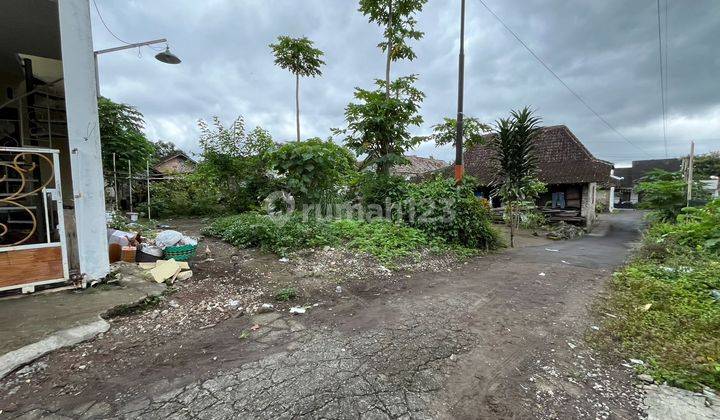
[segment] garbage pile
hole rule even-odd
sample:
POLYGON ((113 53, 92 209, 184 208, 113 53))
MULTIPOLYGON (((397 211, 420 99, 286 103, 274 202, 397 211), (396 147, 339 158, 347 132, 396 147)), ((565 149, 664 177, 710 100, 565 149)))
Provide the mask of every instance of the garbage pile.
MULTIPOLYGON (((108 227, 107 232, 108 237, 110 262, 138 263, 141 268, 148 271, 148 277, 156 282, 169 284, 191 278, 193 274, 187 261, 193 257, 198 243, 197 239, 185 235, 180 232, 168 229, 160 231, 155 236, 153 231, 147 236, 143 236, 141 231, 131 232, 108 227)), ((132 223, 127 227, 133 227, 132 223)))
POLYGON ((193 275, 193 273, 188 263, 184 261, 176 261, 173 259, 168 260, 159 260, 155 262, 144 262, 139 263, 140 268, 147 269, 155 282, 160 283, 166 282, 164 283, 172 284, 176 281, 181 281, 190 279, 193 275))
POLYGON ((154 262, 163 258, 166 249, 173 247, 189 245, 193 246, 197 246, 197 239, 184 235, 178 231, 170 230, 165 230, 158 233, 154 239, 143 236, 138 232, 129 232, 108 228, 107 230, 110 260, 111 263, 119 261, 132 262, 154 262))
POLYGON ((560 221, 557 225, 553 226, 552 230, 546 234, 547 238, 554 240, 564 240, 571 239, 585 235, 585 230, 580 227, 560 221))

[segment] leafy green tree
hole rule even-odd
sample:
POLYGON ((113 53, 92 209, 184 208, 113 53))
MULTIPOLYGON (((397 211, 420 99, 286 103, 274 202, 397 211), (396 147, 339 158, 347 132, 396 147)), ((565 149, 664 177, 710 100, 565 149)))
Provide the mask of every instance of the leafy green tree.
POLYGON ((384 27, 384 40, 377 45, 386 55, 385 87, 388 98, 391 92, 391 63, 400 59, 406 59, 411 61, 417 56, 409 45, 407 40, 420 40, 425 34, 416 29, 417 21, 413 16, 421 11, 427 0, 359 0, 359 11, 368 17, 369 21, 384 27))
POLYGON ((134 170, 145 170, 147 160, 154 161, 155 145, 148 140, 143 132, 144 124, 144 117, 134 106, 115 102, 102 96, 98 101, 99 124, 103 164, 104 168, 109 171, 113 169, 113 153, 115 157, 118 170, 125 170, 129 160, 134 170))
MULTIPOLYGON (((649 172, 641 179, 637 186, 637 191, 640 196, 640 201, 637 208, 653 210, 657 219, 668 221, 674 221, 681 211, 687 204, 687 183, 681 172, 669 172, 657 169, 649 172)), ((707 193, 704 191, 700 182, 696 181, 693 186, 693 197, 696 199, 702 199, 707 197, 707 193)))
POLYGON ((533 111, 526 107, 519 111, 513 110, 510 118, 501 119, 496 122, 497 134, 488 144, 494 152, 493 158, 497 171, 494 183, 500 196, 504 202, 510 221, 510 246, 514 247, 514 234, 518 219, 517 214, 521 204, 535 197, 545 187, 536 179, 537 169, 537 159, 535 155, 535 140, 540 130, 540 118, 533 116, 533 111))
POLYGON ((288 70, 296 76, 296 123, 297 141, 301 142, 300 129, 300 112, 299 91, 300 77, 311 77, 320 76, 322 73, 320 69, 325 63, 321 58, 324 54, 322 51, 313 47, 313 42, 306 37, 298 38, 293 38, 286 36, 279 36, 277 43, 270 45, 275 57, 275 63, 282 68, 288 70))
POLYGON ((357 88, 354 95, 359 103, 350 103, 345 110, 347 128, 332 130, 336 134, 345 135, 345 144, 359 156, 366 155, 363 166, 374 165, 379 174, 389 175, 392 165, 407 163, 403 153, 421 142, 420 138, 412 136, 408 126, 419 126, 424 122, 420 112, 420 105, 424 98, 424 94, 413 86, 417 76, 400 77, 390 84, 390 89, 397 94, 391 97, 385 94, 386 81, 376 80, 378 88, 374 91, 357 88))
MULTIPOLYGON (((492 131, 490 126, 481 122, 477 118, 471 117, 464 117, 463 122, 463 143, 466 148, 483 143, 483 135, 492 131)), ((431 139, 439 146, 450 144, 455 145, 457 126, 457 120, 454 118, 444 118, 442 123, 432 126, 433 132, 431 139)))
POLYGON ((694 157, 694 177, 698 179, 709 179, 710 176, 720 176, 720 151, 717 151, 694 157))
POLYGON ((227 128, 217 117, 213 117, 211 125, 200 119, 199 126, 201 131, 200 140, 202 159, 195 172, 206 178, 208 183, 213 183, 221 190, 222 204, 231 210, 240 211, 257 208, 260 200, 264 199, 275 188, 273 179, 270 175, 271 165, 269 156, 277 148, 267 130, 257 127, 247 134, 243 118, 239 117, 227 128))
POLYGON ((154 156, 155 160, 159 161, 178 154, 183 153, 172 141, 166 141, 158 140, 154 142, 155 152, 154 156))
POLYGON ((294 197, 297 203, 303 204, 310 203, 324 204, 334 199, 338 194, 341 187, 348 184, 355 171, 355 160, 353 154, 345 147, 335 144, 331 140, 323 141, 317 137, 303 142, 286 143, 271 155, 275 170, 285 178, 285 185, 294 197))

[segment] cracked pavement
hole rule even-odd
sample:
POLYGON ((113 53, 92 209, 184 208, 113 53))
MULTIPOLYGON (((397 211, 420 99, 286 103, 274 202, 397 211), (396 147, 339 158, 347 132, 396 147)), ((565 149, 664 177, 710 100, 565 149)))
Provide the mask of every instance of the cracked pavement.
POLYGON ((6 397, 12 391, 13 409, 0 415, 15 418, 190 418, 211 419, 234 418, 558 418, 630 418, 639 416, 639 394, 628 371, 603 361, 583 344, 582 336, 589 326, 588 306, 603 289, 612 272, 627 257, 630 243, 638 237, 639 214, 625 212, 612 217, 608 235, 552 244, 553 252, 545 246, 522 248, 475 259, 450 273, 416 273, 404 289, 385 294, 359 297, 338 302, 336 306, 313 308, 300 317, 276 312, 227 320, 212 329, 199 331, 168 344, 165 350, 182 347, 184 356, 161 365, 148 364, 106 377, 85 371, 69 375, 84 375, 77 388, 66 389, 61 385, 35 388, 5 386, 2 390, 6 397), (244 338, 237 338, 237 332, 256 324, 261 327, 244 338))

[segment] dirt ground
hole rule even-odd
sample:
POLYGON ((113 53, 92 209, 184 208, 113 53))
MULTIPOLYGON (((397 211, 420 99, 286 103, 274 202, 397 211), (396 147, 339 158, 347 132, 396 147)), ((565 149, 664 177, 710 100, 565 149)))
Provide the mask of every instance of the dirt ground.
MULTIPOLYGON (((76 418, 297 418, 638 418, 641 394, 628 368, 595 354, 582 340, 594 321, 588 315, 588 305, 603 292, 612 270, 623 262, 638 234, 639 215, 626 211, 611 218, 608 235, 554 243, 530 234, 520 236, 520 248, 460 261, 450 257, 425 256, 390 269, 367 261, 367 257, 332 248, 289 256, 288 261, 252 250, 240 250, 206 238, 193 269, 196 275, 154 306, 140 313, 112 318, 110 331, 94 340, 50 354, 0 381, 0 416, 12 418, 63 417, 76 418), (298 298, 288 302, 275 302, 274 293, 289 286, 297 290, 298 298), (289 315, 291 305, 307 309, 303 315, 289 315), (273 312, 262 313, 262 303, 274 304, 273 312)), ((177 222, 187 233, 198 233, 200 222, 177 222)))

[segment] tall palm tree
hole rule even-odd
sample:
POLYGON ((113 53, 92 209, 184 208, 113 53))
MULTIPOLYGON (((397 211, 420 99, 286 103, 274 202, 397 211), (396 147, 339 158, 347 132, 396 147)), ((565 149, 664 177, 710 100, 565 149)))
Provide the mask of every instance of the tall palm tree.
POLYGON ((514 236, 517 219, 516 215, 518 203, 530 199, 535 192, 532 188, 536 185, 537 165, 537 158, 534 152, 535 141, 540 129, 541 118, 533 116, 533 111, 527 107, 519 111, 513 110, 509 119, 500 119, 496 122, 497 134, 488 145, 494 152, 493 158, 498 172, 493 183, 506 206, 506 212, 510 218, 510 246, 514 247, 514 236))
POLYGON ((296 88, 295 92, 296 106, 296 127, 297 141, 301 142, 300 131, 300 110, 299 93, 300 77, 313 77, 322 75, 320 68, 326 63, 320 58, 325 54, 321 50, 314 48, 312 41, 305 37, 299 38, 293 38, 286 36, 279 36, 277 44, 270 44, 270 47, 273 51, 275 58, 275 63, 282 68, 290 70, 296 76, 296 88))

